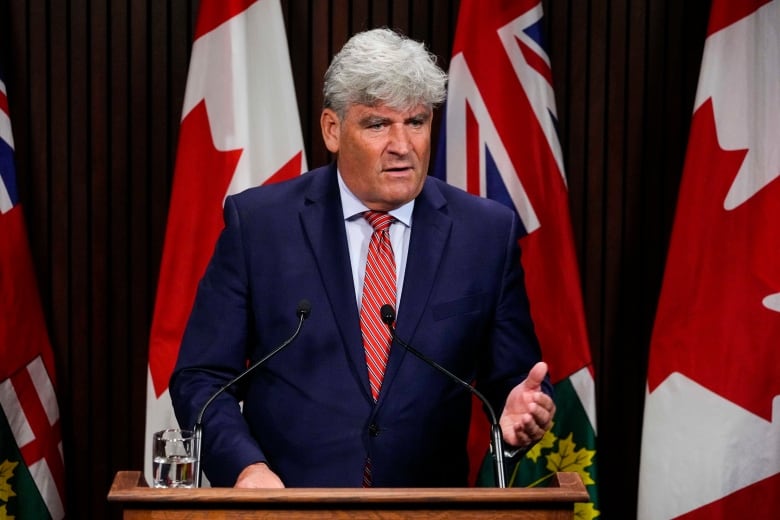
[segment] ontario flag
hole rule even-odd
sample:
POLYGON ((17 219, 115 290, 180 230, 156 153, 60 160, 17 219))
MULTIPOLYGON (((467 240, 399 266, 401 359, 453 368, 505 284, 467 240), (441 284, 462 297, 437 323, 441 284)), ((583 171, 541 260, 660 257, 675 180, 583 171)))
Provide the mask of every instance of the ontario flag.
POLYGON ((205 269, 223 225, 222 208, 225 197, 251 187, 295 177, 307 169, 282 11, 278 0, 202 0, 198 14, 185 95, 169 213, 150 338, 147 410, 145 472, 151 482, 151 436, 154 431, 176 425, 168 389, 168 382, 174 366, 183 332, 194 301, 197 285, 205 269))
POLYGON ((677 518, 691 519, 777 518, 780 511, 780 178, 780 0, 712 1, 687 151, 663 283, 651 339, 640 466, 638 517, 643 520, 677 518))
POLYGON ((0 361, 0 503, 0 518, 60 519, 65 517, 65 476, 60 417, 55 390, 55 362, 44 319, 23 215, 17 189, 13 139, 6 86, 0 75, 0 361))
MULTIPOLYGON (((552 430, 526 454, 508 478, 512 486, 542 485, 557 471, 578 471, 591 494, 592 504, 577 504, 579 518, 596 518, 595 449, 596 420, 594 378, 584 316, 578 267, 575 255, 562 154, 556 131, 556 112, 550 63, 542 41, 543 9, 537 0, 505 0, 486 3, 475 0, 461 1, 449 74, 448 96, 434 175, 475 194, 494 199, 515 210, 525 230, 520 243, 532 316, 556 390, 557 415, 552 430)), ((488 425, 473 425, 471 443, 472 478, 484 458, 488 440, 488 425)), ((489 463, 478 477, 479 484, 491 482, 489 463)), ((486 420, 475 402, 474 420, 486 420)))

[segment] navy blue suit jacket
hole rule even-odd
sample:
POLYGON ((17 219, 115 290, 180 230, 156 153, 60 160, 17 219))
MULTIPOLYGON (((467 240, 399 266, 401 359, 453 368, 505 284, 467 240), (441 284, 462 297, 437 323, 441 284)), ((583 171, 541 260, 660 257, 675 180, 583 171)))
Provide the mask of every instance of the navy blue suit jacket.
MULTIPOLYGON (((468 472, 466 442, 470 419, 471 394, 396 344, 392 348, 379 400, 374 403, 370 392, 335 166, 330 164, 283 183, 248 190, 225 200, 225 226, 199 288, 169 389, 180 426, 193 427, 198 412, 210 395, 253 361, 260 359, 295 331, 297 302, 305 298, 311 302, 311 314, 297 340, 252 374, 247 383, 215 400, 203 418, 203 469, 213 486, 232 486, 241 470, 253 462, 266 461, 287 486, 360 486, 366 456, 371 456, 374 486, 465 486, 468 472)), ((540 355, 529 312, 517 246, 518 222, 515 214, 500 204, 467 193, 429 177, 415 203, 404 285, 396 323, 398 336, 466 381, 476 381, 499 415, 509 390, 523 380, 540 355)))

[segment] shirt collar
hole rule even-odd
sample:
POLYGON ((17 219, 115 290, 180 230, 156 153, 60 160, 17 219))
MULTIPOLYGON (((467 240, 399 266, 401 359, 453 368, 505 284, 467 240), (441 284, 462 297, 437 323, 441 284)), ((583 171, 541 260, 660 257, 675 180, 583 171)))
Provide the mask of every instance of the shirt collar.
MULTIPOLYGON (((369 210, 348 188, 342 178, 340 171, 337 174, 342 206, 343 215, 345 220, 352 220, 364 212, 369 210)), ((405 226, 410 227, 412 214, 414 207, 414 200, 413 200, 389 212, 396 220, 404 224, 405 226)))

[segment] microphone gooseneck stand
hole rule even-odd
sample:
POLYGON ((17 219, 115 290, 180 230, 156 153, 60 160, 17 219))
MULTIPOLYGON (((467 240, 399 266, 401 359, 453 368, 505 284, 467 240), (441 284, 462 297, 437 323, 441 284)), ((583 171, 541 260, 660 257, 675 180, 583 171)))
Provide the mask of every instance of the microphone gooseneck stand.
POLYGON ((296 314, 299 319, 297 326, 293 334, 281 344, 265 356, 253 364, 223 386, 209 398, 200 410, 193 429, 194 452, 195 452, 194 484, 196 488, 201 487, 201 454, 202 424, 204 413, 214 400, 232 386, 237 383, 256 369, 264 364, 275 355, 294 340, 299 335, 303 322, 309 317, 311 310, 311 305, 308 300, 304 299, 297 304, 296 314))
POLYGON ((480 400, 488 411, 491 423, 491 448, 494 467, 494 474, 498 488, 506 488, 504 465, 504 453, 502 432, 495 411, 485 396, 467 382, 463 380, 442 366, 427 357, 397 336, 393 325, 396 316, 394 308, 390 304, 385 304, 380 308, 381 319, 389 328, 392 338, 408 351, 423 361, 441 372, 451 379, 467 389, 480 400))

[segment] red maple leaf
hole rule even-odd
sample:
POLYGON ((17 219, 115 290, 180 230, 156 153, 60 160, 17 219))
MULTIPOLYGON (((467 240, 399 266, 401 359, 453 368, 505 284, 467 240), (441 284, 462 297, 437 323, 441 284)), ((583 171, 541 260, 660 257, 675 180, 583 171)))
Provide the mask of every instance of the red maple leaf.
POLYGON ((651 392, 672 372, 679 372, 751 412, 771 421, 772 398, 780 393, 780 380, 777 376, 777 368, 780 363, 780 313, 763 306, 762 299, 780 291, 780 184, 777 179, 730 212, 724 208, 724 199, 748 151, 725 151, 718 144, 712 102, 708 100, 694 114, 688 152, 661 296, 652 339, 648 383, 651 392))
MULTIPOLYGON (((157 291, 157 298, 151 332, 149 365, 156 396, 160 396, 168 386, 168 380, 173 370, 186 323, 194 301, 198 283, 205 270, 223 226, 222 203, 242 153, 242 149, 222 151, 215 148, 205 102, 201 101, 187 114, 181 125, 175 173, 162 261, 157 291)), ((300 174, 302 162, 301 150, 264 182, 268 184, 292 178, 300 174)))
POLYGON ((193 303, 198 282, 205 269, 223 225, 222 216, 222 203, 242 150, 218 151, 214 145, 205 104, 202 100, 184 119, 181 125, 175 173, 158 288, 154 319, 152 328, 149 364, 156 395, 160 395, 166 388, 175 363, 183 330, 193 303))

